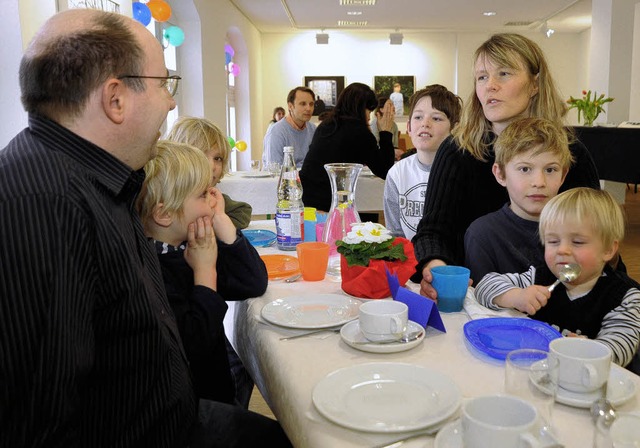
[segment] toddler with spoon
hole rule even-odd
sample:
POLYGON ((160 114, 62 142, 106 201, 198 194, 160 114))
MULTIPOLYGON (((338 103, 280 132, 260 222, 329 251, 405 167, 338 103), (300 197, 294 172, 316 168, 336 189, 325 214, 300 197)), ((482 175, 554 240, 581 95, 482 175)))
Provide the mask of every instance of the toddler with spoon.
POLYGON ((580 334, 592 339, 597 339, 611 348, 613 356, 612 361, 622 366, 629 364, 637 351, 640 339, 640 285, 624 273, 612 269, 607 263, 615 254, 624 235, 624 220, 621 208, 608 192, 587 188, 574 188, 552 198, 542 210, 539 226, 540 237, 545 249, 544 256, 546 265, 531 266, 527 272, 503 274, 488 273, 476 287, 476 298, 482 305, 495 310, 514 308, 527 313, 534 319, 548 323, 558 328, 565 334, 580 334), (549 288, 565 265, 574 263, 580 266, 580 275, 549 292, 549 288))

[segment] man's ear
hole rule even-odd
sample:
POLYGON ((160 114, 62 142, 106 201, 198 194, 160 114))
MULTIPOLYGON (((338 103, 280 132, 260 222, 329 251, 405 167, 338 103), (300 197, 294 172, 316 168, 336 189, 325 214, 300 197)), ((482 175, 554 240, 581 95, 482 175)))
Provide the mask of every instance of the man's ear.
POLYGON ((166 211, 163 203, 159 203, 154 207, 152 216, 154 221, 158 226, 163 227, 169 227, 172 223, 174 218, 172 213, 166 211))
POLYGON ((502 172, 502 171, 497 163, 494 163, 492 167, 492 171, 497 182, 504 187, 506 187, 506 180, 502 172))
POLYGON ((109 78, 104 84, 102 88, 102 105, 106 115, 110 120, 117 124, 121 124, 124 120, 127 87, 125 86, 123 81, 116 78, 109 78))

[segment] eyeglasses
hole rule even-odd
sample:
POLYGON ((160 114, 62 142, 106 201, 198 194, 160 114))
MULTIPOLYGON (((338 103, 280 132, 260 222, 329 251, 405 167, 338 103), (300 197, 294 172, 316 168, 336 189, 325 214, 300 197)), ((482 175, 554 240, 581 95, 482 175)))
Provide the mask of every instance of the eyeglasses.
POLYGON ((176 75, 170 76, 151 76, 129 75, 123 75, 116 78, 119 79, 131 78, 144 79, 158 79, 163 80, 163 85, 167 90, 172 97, 177 93, 178 86, 179 82, 182 78, 176 75))

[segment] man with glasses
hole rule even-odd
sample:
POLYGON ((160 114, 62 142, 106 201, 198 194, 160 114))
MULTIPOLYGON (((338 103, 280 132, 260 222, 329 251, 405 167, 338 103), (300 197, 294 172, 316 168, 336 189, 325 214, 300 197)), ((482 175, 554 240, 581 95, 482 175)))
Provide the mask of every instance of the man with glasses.
POLYGON ((167 75, 161 44, 141 24, 129 18, 96 10, 74 9, 50 17, 32 41, 20 64, 20 81, 23 104, 29 115, 29 125, 0 152, 0 237, 3 246, 0 261, 0 422, 0 446, 113 447, 199 447, 193 440, 197 409, 188 364, 173 315, 167 299, 155 250, 146 237, 133 205, 144 179, 143 165, 154 155, 160 128, 168 112, 176 107, 174 97, 180 77, 167 75))

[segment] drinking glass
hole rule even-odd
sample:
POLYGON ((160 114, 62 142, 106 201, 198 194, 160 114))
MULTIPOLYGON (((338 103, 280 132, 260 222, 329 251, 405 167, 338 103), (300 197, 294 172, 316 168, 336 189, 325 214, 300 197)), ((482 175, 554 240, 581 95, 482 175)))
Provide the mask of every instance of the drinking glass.
POLYGON ((546 351, 532 349, 518 349, 510 352, 506 358, 505 371, 505 393, 517 396, 531 403, 537 409, 542 430, 550 433, 552 421, 552 411, 558 385, 559 359, 550 356, 546 351))

